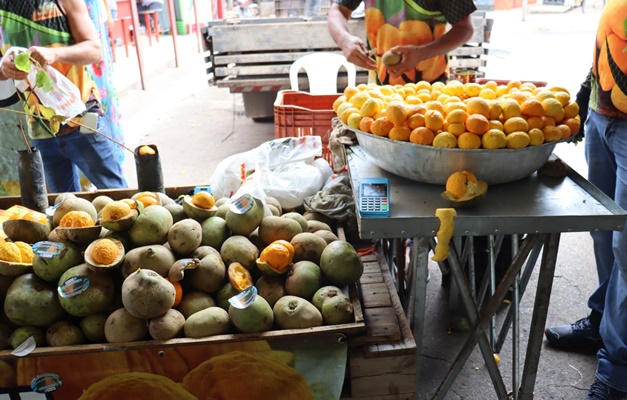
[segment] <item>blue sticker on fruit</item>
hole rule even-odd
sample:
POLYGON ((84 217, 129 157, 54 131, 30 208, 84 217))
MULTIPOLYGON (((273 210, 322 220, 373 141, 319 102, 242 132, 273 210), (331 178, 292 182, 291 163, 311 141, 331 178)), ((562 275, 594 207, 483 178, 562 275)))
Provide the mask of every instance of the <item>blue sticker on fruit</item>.
POLYGON ((244 194, 237 199, 232 202, 230 206, 230 211, 237 214, 244 214, 252 208, 254 204, 254 198, 249 194, 244 194))
POLYGON ((62 381, 58 374, 52 373, 41 373, 31 380, 30 386, 33 391, 39 393, 48 393, 56 390, 62 385, 62 381))
POLYGON ((88 277, 82 276, 75 276, 66 280, 63 284, 58 287, 58 292, 61 297, 66 298, 70 298, 78 295, 82 293, 88 289, 90 281, 88 277))
POLYGON ((32 249, 34 253, 41 258, 52 258, 60 254, 64 250, 65 246, 64 244, 59 242, 45 241, 41 241, 33 244, 32 249))
POLYGON ((194 189, 193 194, 195 194, 202 191, 209 192, 207 193, 212 194, 212 190, 210 186, 196 186, 194 189))
POLYGON ((229 303, 235 308, 244 309, 248 307, 253 304, 257 296, 257 290, 255 286, 251 286, 234 296, 228 299, 229 303))

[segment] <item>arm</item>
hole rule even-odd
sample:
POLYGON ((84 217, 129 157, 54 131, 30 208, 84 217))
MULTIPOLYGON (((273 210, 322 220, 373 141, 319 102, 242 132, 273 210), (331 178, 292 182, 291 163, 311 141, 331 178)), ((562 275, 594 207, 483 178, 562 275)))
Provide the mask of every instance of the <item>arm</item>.
POLYGON ((86 6, 84 0, 59 0, 59 3, 66 14, 71 34, 76 43, 73 45, 65 47, 44 47, 34 46, 30 48, 31 56, 43 66, 58 62, 77 65, 86 65, 97 62, 101 59, 101 48, 98 34, 91 20, 86 6))
POLYGON ((376 69, 376 62, 367 54, 366 45, 362 39, 350 33, 348 23, 352 11, 348 8, 337 3, 332 3, 328 13, 327 21, 329 33, 335 42, 340 48, 349 62, 366 69, 376 69))
POLYGON ((390 51, 402 54, 402 61, 398 64, 388 67, 388 71, 394 76, 399 76, 404 72, 415 68, 418 63, 426 59, 434 57, 441 54, 444 54, 464 44, 471 39, 474 33, 474 29, 472 21, 472 17, 469 15, 452 25, 451 29, 439 38, 425 45, 421 46, 410 45, 393 47, 390 51))
POLYGON ((115 23, 111 11, 111 7, 109 1, 116 1, 114 0, 103 0, 106 10, 107 15, 106 22, 109 32, 110 36, 111 35, 113 28, 114 30, 115 23))

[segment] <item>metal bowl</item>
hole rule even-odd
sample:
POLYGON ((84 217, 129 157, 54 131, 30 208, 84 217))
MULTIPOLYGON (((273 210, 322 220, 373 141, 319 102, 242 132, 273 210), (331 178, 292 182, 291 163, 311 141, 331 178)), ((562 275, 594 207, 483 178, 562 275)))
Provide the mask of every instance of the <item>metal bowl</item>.
POLYGON ((477 149, 442 148, 422 145, 401 141, 397 141, 352 129, 355 133, 359 144, 371 161, 376 165, 389 172, 402 177, 426 183, 445 184, 448 178, 452 173, 463 170, 467 170, 474 173, 477 179, 486 181, 490 185, 512 182, 527 177, 539 169, 548 159, 558 142, 547 143, 537 146, 531 146, 519 149, 499 149, 495 150, 477 149))

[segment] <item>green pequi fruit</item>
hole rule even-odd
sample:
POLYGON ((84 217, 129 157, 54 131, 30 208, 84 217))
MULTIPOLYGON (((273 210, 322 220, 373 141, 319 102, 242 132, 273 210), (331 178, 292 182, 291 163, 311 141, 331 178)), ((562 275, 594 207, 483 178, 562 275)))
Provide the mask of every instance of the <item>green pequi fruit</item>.
POLYGON ((323 320, 321 312, 310 302, 300 297, 287 295, 277 301, 273 308, 274 318, 277 325, 282 329, 297 329, 317 327, 323 325, 323 320))
POLYGON ((220 248, 220 253, 225 264, 228 265, 234 262, 238 262, 245 266, 249 271, 253 268, 259 255, 259 250, 246 236, 236 235, 227 239, 220 248))
POLYGON ((129 231, 129 236, 134 246, 137 247, 153 244, 163 244, 167 239, 168 232, 173 224, 173 219, 172 215, 165 207, 158 205, 152 205, 146 208, 137 218, 129 231))
POLYGON ((272 307, 269 304, 262 296, 256 296, 256 297, 252 304, 245 308, 236 308, 231 305, 229 308, 228 313, 232 323, 240 332, 247 333, 257 333, 271 330, 274 322, 274 316, 272 307))
POLYGON ((65 312, 59 301, 57 294, 56 286, 43 280, 32 273, 28 273, 17 277, 8 289, 4 303, 4 310, 10 321, 19 326, 31 326, 45 328, 60 320, 65 316, 65 312))
POLYGON ((263 202, 257 198, 246 194, 234 201, 227 212, 225 218, 226 223, 233 235, 238 235, 247 236, 255 230, 260 225, 265 214, 265 208, 263 202))
POLYGON ((176 257, 172 251, 169 248, 159 244, 153 244, 132 249, 126 253, 123 265, 121 267, 123 277, 127 277, 138 269, 150 269, 165 277, 169 273, 171 266, 176 262, 176 257))
POLYGON ((33 260, 33 270, 36 275, 42 279, 49 282, 57 283, 62 274, 70 268, 75 266, 83 262, 83 256, 78 245, 70 241, 61 241, 53 245, 58 247, 59 252, 49 257, 45 253, 43 258, 37 250, 33 260))
POLYGON ((287 294, 300 297, 309 300, 311 300, 316 291, 322 287, 322 275, 319 266, 312 262, 308 261, 300 261, 292 265, 287 273, 287 276, 285 282, 285 290, 287 294))
POLYGON ((166 313, 174 305, 176 293, 174 286, 163 277, 154 271, 145 269, 139 269, 127 277, 122 284, 122 301, 125 309, 134 317, 146 319, 157 317, 166 313))
POLYGON ((340 240, 329 243, 322 253, 320 259, 320 268, 324 276, 333 284, 342 286, 357 282, 363 273, 363 263, 357 252, 350 243, 340 240))
POLYGON ((59 301, 64 310, 69 314, 76 317, 84 317, 93 314, 105 312, 113 301, 115 293, 115 283, 113 279, 109 274, 95 271, 90 268, 87 264, 83 263, 69 269, 61 276, 58 282, 59 290, 59 301))

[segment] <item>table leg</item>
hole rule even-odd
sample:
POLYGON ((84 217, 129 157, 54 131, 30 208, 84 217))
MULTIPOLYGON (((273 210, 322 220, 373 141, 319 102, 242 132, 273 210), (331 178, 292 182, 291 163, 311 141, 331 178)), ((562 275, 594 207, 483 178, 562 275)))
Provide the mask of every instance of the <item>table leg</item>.
POLYGON ((523 372, 519 398, 522 400, 532 400, 538 368, 544 332, 552 288, 560 237, 560 233, 553 233, 548 235, 545 241, 533 311, 523 372))
MULTIPOLYGON (((419 360, 423 350, 424 328, 424 319, 426 307, 426 292, 428 269, 428 259, 430 248, 429 237, 415 237, 412 242, 410 262, 408 271, 412 271, 407 275, 411 278, 408 284, 409 292, 409 301, 406 308, 407 312, 407 316, 413 333, 417 351, 416 359, 419 360)), ((416 377, 420 377, 420 368, 421 362, 416 362, 416 377)), ((416 387, 417 394, 422 388, 416 387)), ((418 385, 418 378, 416 382, 418 385)))
POLYGON ((497 367, 488 341, 485 332, 493 316, 498 310, 510 287, 518 275, 524 262, 539 239, 541 235, 528 235, 521 248, 506 272, 486 306, 482 307, 480 316, 472 298, 468 282, 455 254, 449 254, 451 270, 461 290, 462 300, 467 310, 469 319, 473 327, 466 341, 444 380, 434 395, 434 399, 443 399, 446 393, 461 370, 475 346, 478 342, 499 399, 504 399, 508 397, 500 372, 497 367))

